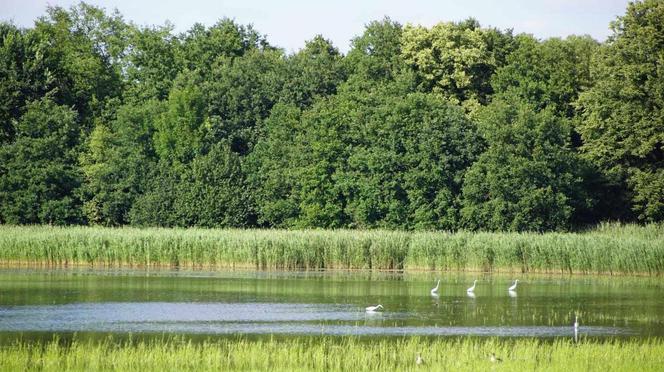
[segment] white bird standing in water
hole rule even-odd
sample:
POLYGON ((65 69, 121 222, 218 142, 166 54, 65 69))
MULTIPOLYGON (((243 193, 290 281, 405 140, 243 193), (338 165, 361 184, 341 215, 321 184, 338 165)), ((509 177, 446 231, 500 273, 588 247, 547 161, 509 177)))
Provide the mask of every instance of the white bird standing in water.
POLYGON ((574 341, 577 342, 578 342, 578 328, 579 324, 578 321, 578 317, 579 316, 575 315, 574 330, 574 341))
POLYGON ((437 283, 436 287, 432 288, 430 292, 432 296, 437 296, 438 294, 439 287, 440 283, 440 278, 437 283))
POLYGON ((474 292, 476 286, 477 280, 476 278, 473 283, 473 286, 467 289, 467 292, 471 293, 474 292))
POLYGON ((370 306, 366 307, 366 312, 375 312, 380 309, 383 309, 383 306, 380 304, 379 304, 375 306, 370 306))
POLYGON ((509 286, 508 291, 515 291, 517 287, 518 280, 517 278, 514 282, 514 283, 510 288, 509 286))

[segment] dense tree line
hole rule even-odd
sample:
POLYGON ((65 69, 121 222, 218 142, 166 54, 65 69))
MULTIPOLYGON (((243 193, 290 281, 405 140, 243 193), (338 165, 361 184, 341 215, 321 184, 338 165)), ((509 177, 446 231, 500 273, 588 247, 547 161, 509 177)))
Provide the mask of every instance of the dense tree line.
POLYGON ((0 24, 0 224, 73 224, 236 227, 287 227, 518 230, 571 230, 603 220, 656 222, 664 219, 664 1, 646 0, 630 3, 625 14, 610 24, 613 34, 603 44, 585 36, 539 40, 531 36, 480 26, 476 20, 440 23, 430 28, 399 24, 387 18, 370 23, 345 55, 319 35, 294 54, 286 54, 254 29, 224 18, 209 28, 199 24, 178 35, 171 26, 143 27, 124 20, 121 15, 82 3, 69 9, 53 7, 28 30, 7 23, 0 24))

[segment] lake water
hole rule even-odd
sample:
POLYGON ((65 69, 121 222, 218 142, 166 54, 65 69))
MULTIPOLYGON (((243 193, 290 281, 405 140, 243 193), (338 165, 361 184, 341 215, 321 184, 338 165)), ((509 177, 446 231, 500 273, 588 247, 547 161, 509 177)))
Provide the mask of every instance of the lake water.
POLYGON ((608 338, 664 336, 664 279, 654 278, 495 275, 459 273, 448 274, 347 273, 149 271, 76 269, 70 270, 0 269, 0 340, 4 342, 18 338, 48 337, 75 334, 96 337, 107 335, 161 335, 165 333, 197 336, 216 337, 241 334, 256 338, 262 335, 335 335, 392 336, 411 335, 456 337, 460 336, 537 337, 543 338, 574 337, 574 316, 579 318, 578 337, 608 338), (384 312, 366 313, 365 306, 383 304, 384 312), (429 292, 439 277, 441 281, 439 296, 433 297, 429 292), (509 293, 507 289, 518 276, 520 280, 516 293, 509 293), (466 289, 478 278, 474 296, 469 296, 466 289))

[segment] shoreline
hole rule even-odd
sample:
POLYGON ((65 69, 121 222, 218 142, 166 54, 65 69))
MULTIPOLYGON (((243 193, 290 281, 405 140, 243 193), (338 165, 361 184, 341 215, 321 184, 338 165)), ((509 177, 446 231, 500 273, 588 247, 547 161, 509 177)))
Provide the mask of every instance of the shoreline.
POLYGON ((232 265, 228 266, 210 265, 183 265, 175 266, 167 264, 153 264, 149 265, 128 263, 112 264, 107 265, 101 264, 92 264, 83 262, 75 263, 57 264, 35 261, 0 261, 0 269, 91 269, 108 270, 116 269, 125 270, 142 270, 171 271, 212 272, 232 272, 293 273, 328 273, 332 274, 341 273, 364 274, 380 273, 389 274, 414 274, 418 275, 435 274, 460 274, 464 273, 486 275, 499 275, 518 274, 528 276, 592 277, 627 277, 654 278, 663 277, 662 273, 651 274, 647 273, 616 273, 602 272, 598 273, 578 272, 563 272, 559 270, 541 271, 531 271, 525 272, 500 268, 489 271, 473 268, 454 270, 434 270, 423 268, 389 269, 326 268, 310 269, 257 268, 250 265, 232 265))

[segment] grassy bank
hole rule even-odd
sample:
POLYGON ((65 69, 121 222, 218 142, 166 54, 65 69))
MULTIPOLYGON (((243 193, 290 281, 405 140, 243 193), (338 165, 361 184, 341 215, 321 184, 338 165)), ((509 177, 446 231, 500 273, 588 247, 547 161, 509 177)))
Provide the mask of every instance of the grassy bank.
POLYGON ((432 232, 321 230, 251 230, 67 227, 32 226, 25 227, 0 226, 0 262, 6 264, 133 266, 168 265, 182 267, 233 267, 266 269, 366 269, 483 270, 529 272, 632 273, 664 274, 664 225, 635 226, 602 225, 584 233, 532 233, 432 232))
POLYGON ((507 371, 537 370, 548 371, 660 371, 664 363, 664 343, 660 340, 599 342, 584 341, 578 344, 568 341, 543 342, 535 340, 475 340, 471 339, 430 341, 416 338, 394 340, 384 339, 371 342, 348 338, 304 338, 283 341, 267 340, 260 341, 226 340, 192 343, 179 339, 116 343, 107 341, 99 343, 75 342, 67 346, 53 341, 42 344, 17 343, 0 349, 0 370, 42 370, 46 371, 85 370, 118 370, 125 371, 168 370, 265 370, 276 371, 313 370, 436 370, 477 371, 484 370, 507 371), (415 362, 417 353, 421 353, 424 363, 418 366, 415 362), (492 362, 489 357, 493 352, 501 361, 492 362))

